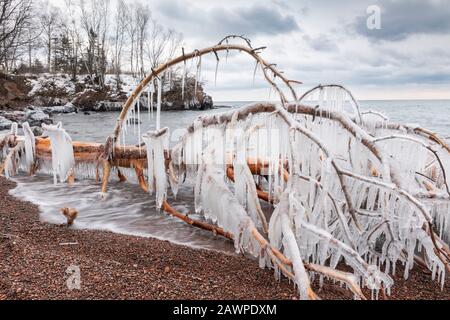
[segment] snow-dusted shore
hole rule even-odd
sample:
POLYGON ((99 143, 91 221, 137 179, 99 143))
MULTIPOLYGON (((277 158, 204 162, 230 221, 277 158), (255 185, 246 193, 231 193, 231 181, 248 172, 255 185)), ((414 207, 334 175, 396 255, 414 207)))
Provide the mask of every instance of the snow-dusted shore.
MULTIPOLYGON (((9 130, 13 121, 20 125, 24 122, 29 122, 31 126, 39 126, 43 123, 52 123, 51 116, 54 114, 84 112, 120 111, 124 102, 140 81, 129 74, 120 75, 120 83, 117 82, 117 76, 110 74, 106 75, 102 89, 92 78, 86 75, 77 75, 75 82, 70 75, 45 73, 37 75, 29 74, 18 76, 7 75, 4 79, 0 79, 0 88, 5 94, 0 97, 0 130, 9 130)), ((194 92, 192 83, 186 84, 184 97, 182 101, 180 84, 174 80, 163 84, 162 110, 208 109, 213 106, 212 99, 204 93, 202 87, 194 92)), ((148 97, 145 93, 141 98, 141 107, 146 109, 148 97)))

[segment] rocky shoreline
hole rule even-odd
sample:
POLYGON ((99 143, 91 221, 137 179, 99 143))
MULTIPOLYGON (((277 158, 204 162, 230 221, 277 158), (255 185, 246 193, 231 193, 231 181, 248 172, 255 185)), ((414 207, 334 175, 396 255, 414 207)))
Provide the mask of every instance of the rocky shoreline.
MULTIPOLYGON (((40 127, 42 123, 49 124, 53 122, 51 116, 55 114, 83 112, 103 112, 120 111, 127 98, 136 85, 136 80, 130 76, 122 75, 119 86, 115 76, 109 75, 105 78, 106 83, 102 89, 91 83, 88 76, 79 76, 76 81, 64 74, 25 75, 21 76, 0 74, 0 131, 10 129, 12 122, 18 122, 20 127, 23 122, 28 122, 31 127, 40 127)), ((161 104, 161 111, 186 110, 203 110, 215 107, 212 98, 204 92, 200 83, 195 84, 194 80, 189 78, 185 85, 183 98, 180 80, 174 80, 164 86, 161 104)), ((140 99, 140 104, 143 111, 149 107, 148 96, 145 92, 140 99)))
POLYGON ((41 129, 42 124, 52 124, 53 122, 52 115, 59 114, 64 114, 77 113, 78 111, 76 107, 70 102, 63 106, 43 107, 28 106, 23 110, 16 110, 12 111, 6 110, 0 110, 0 131, 9 130, 13 122, 17 122, 20 128, 24 122, 28 122, 30 126, 36 135, 40 135, 41 129))
MULTIPOLYGON (((102 231, 72 229, 65 226, 42 223, 39 219, 39 208, 34 204, 18 200, 9 194, 9 190, 15 187, 15 183, 0 177, 0 268, 0 300, 13 299, 210 299, 248 299, 253 300, 276 299, 294 299, 298 297, 296 290, 286 279, 276 280, 271 270, 259 268, 257 262, 242 256, 225 254, 220 252, 194 249, 151 238, 146 238, 116 234, 102 231), (70 266, 80 267, 80 289, 70 290, 67 285, 67 271, 70 266)), ((417 270, 412 271, 407 282, 403 279, 400 265, 390 299, 437 299, 450 300, 450 286, 448 280, 442 291, 437 282, 431 281, 431 275, 417 270)), ((313 286, 322 299, 351 299, 352 295, 346 290, 326 280, 322 289, 317 288, 317 279, 313 286)), ((370 292, 364 290, 365 294, 370 298, 370 292)))

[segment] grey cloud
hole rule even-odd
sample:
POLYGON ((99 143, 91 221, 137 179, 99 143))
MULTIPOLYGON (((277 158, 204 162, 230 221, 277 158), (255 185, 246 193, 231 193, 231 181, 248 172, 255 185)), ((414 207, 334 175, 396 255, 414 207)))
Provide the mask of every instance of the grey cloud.
MULTIPOLYGON (((450 33, 450 7, 446 7, 444 1, 432 0, 352 0, 341 2, 331 0, 298 2, 281 0, 220 3, 213 1, 191 4, 175 0, 154 0, 154 12, 164 24, 184 33, 186 37, 186 44, 192 48, 214 43, 229 33, 243 34, 253 39, 255 46, 268 45, 263 56, 271 62, 277 63, 289 78, 301 80, 309 84, 337 82, 353 87, 364 86, 376 88, 378 97, 382 98, 385 94, 384 90, 397 86, 407 88, 416 88, 418 83, 422 86, 448 88, 450 77, 449 37, 450 33), (365 8, 370 4, 378 4, 382 9, 382 30, 367 30, 365 8), (425 42, 413 41, 399 41, 418 34, 429 35, 419 38, 425 42), (350 26, 352 33, 345 32, 341 26, 350 26), (354 35, 362 35, 372 41, 368 44, 362 37, 354 35)), ((227 64, 221 55, 217 87, 214 83, 215 57, 211 56, 209 61, 205 58, 202 62, 202 70, 208 91, 219 92, 222 97, 227 91, 232 95, 240 92, 249 99, 262 99, 256 92, 262 92, 264 98, 266 85, 259 74, 254 85, 252 79, 254 62, 246 56, 230 53, 227 64)), ((412 98, 421 92, 411 91, 412 98)))
POLYGON ((445 34, 450 32, 450 7, 448 1, 438 0, 380 0, 376 3, 381 9, 381 29, 369 30, 366 25, 368 16, 364 15, 357 17, 351 27, 357 33, 373 40, 400 41, 405 39, 414 34, 445 34))
POLYGON ((190 29, 190 31, 199 32, 217 36, 229 34, 243 34, 247 36, 264 35, 274 35, 292 32, 300 29, 293 14, 287 13, 282 13, 280 10, 266 6, 262 4, 254 4, 250 6, 231 7, 219 6, 215 6, 208 8, 192 7, 178 1, 169 3, 165 2, 160 4, 158 9, 168 18, 175 19, 182 23, 184 27, 190 29))
POLYGON ((419 74, 407 75, 402 78, 398 79, 401 80, 399 81, 404 80, 421 84, 423 83, 434 84, 448 84, 450 81, 450 72, 432 72, 434 73, 426 74, 421 73, 419 74))
MULTIPOLYGON (((431 67, 427 61, 439 59, 434 57, 420 61, 414 61, 407 59, 401 64, 397 63, 398 61, 394 59, 395 63, 391 62, 392 58, 386 57, 381 62, 375 63, 367 63, 367 61, 362 60, 360 55, 350 55, 334 65, 331 61, 327 64, 309 64, 308 61, 300 61, 296 64, 291 66, 288 74, 290 78, 299 79, 305 82, 324 83, 336 82, 348 85, 373 85, 381 87, 385 87, 398 84, 405 85, 417 84, 426 85, 450 84, 450 67, 445 66, 437 67, 431 67)), ((371 56, 377 57, 376 54, 371 56)))
POLYGON ((323 34, 322 34, 317 37, 311 38, 310 36, 306 35, 303 36, 303 40, 312 48, 317 51, 339 51, 338 47, 335 42, 330 39, 327 35, 323 34))

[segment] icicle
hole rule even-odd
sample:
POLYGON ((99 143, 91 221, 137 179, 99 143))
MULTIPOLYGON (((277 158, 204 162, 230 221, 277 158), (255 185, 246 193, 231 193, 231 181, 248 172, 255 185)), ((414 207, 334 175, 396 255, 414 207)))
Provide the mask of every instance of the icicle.
POLYGON ((186 165, 188 174, 192 174, 195 168, 202 163, 203 139, 203 125, 200 118, 194 122, 194 132, 187 137, 185 144, 184 157, 185 157, 184 162, 186 165))
POLYGON ((170 91, 172 87, 172 72, 170 68, 167 70, 168 74, 169 90, 170 91))
POLYGON ((130 120, 132 121, 133 131, 134 136, 136 133, 136 119, 135 115, 136 111, 136 103, 134 103, 131 109, 131 118, 130 120))
MULTIPOLYGON (((3 149, 3 157, 7 156, 6 157, 3 161, 4 167, 1 169, 4 173, 6 178, 8 179, 13 175, 17 173, 18 168, 17 161, 18 151, 22 151, 24 146, 22 142, 18 141, 18 142, 15 148, 9 149, 9 151, 6 155, 5 152, 10 147, 6 143, 3 149)), ((18 124, 14 121, 11 126, 10 133, 10 135, 17 136, 18 128, 18 124)))
POLYGON ((5 177, 8 179, 17 172, 17 168, 15 162, 15 154, 8 154, 5 160, 3 161, 5 162, 4 165, 5 166, 3 170, 4 170, 5 177))
POLYGON ((217 80, 218 70, 219 64, 219 60, 218 58, 216 62, 215 73, 215 78, 214 76, 215 81, 214 84, 215 82, 215 87, 217 87, 217 80))
POLYGON ((126 142, 126 138, 125 140, 126 134, 126 123, 124 128, 124 126, 122 123, 122 131, 121 129, 122 135, 122 142, 124 150, 125 150, 126 142))
POLYGON ((255 84, 256 73, 259 65, 259 61, 257 61, 255 65, 255 66, 253 74, 253 87, 255 84))
POLYGON ((138 136, 138 140, 139 152, 141 155, 141 125, 140 108, 140 95, 137 99, 137 120, 138 136))
POLYGON ((75 163, 72 140, 65 130, 62 127, 61 121, 56 125, 42 125, 44 131, 49 137, 51 142, 52 160, 53 174, 54 178, 54 182, 56 185, 59 177, 59 181, 62 183, 66 181, 70 174, 73 174, 75 163))
POLYGON ((148 118, 150 121, 151 117, 151 86, 153 85, 153 81, 152 81, 148 84, 147 89, 147 104, 148 118))
POLYGON ((144 142, 147 148, 148 178, 149 192, 152 193, 154 189, 156 195, 156 202, 157 208, 161 208, 167 195, 167 179, 165 163, 164 150, 168 148, 169 128, 164 128, 161 130, 147 132, 143 137, 144 142))
POLYGON ((184 102, 185 89, 186 73, 186 63, 184 60, 182 75, 182 82, 181 87, 182 85, 182 101, 184 102))
POLYGON ((205 152, 202 162, 202 167, 204 171, 201 172, 201 190, 199 191, 201 207, 206 218, 214 222, 217 222, 218 226, 234 235, 234 242, 236 253, 242 249, 256 257, 261 253, 258 244, 251 242, 250 231, 255 228, 254 224, 236 198, 231 192, 223 180, 224 173, 221 166, 215 165, 215 149, 210 145, 205 152))
POLYGON ((201 56, 198 57, 198 58, 196 74, 195 80, 194 97, 195 101, 197 101, 197 96, 198 82, 201 82, 201 56))
POLYGON ((161 105, 161 96, 162 84, 160 79, 158 77, 157 79, 157 85, 158 89, 157 94, 157 105, 156 124, 156 130, 160 130, 160 123, 161 105))
POLYGON ((30 171, 34 163, 35 151, 35 137, 27 121, 22 124, 25 140, 25 154, 26 160, 25 162, 27 170, 30 171))
POLYGON ((153 78, 151 82, 151 86, 150 103, 150 107, 151 117, 153 120, 154 114, 154 79, 153 78))
POLYGON ((201 213, 203 209, 201 205, 201 190, 203 179, 203 175, 206 168, 204 163, 202 163, 199 167, 197 174, 194 190, 194 199, 195 211, 198 215, 199 214, 201 213))
POLYGON ((288 251, 288 256, 292 259, 293 263, 293 267, 295 276, 295 281, 298 286, 300 293, 300 298, 305 300, 309 298, 308 291, 310 291, 310 281, 303 264, 295 237, 290 226, 290 223, 285 212, 281 217, 281 221, 283 236, 283 243, 286 251, 288 251))
POLYGON ((14 122, 13 122, 10 129, 10 135, 17 136, 18 132, 18 123, 14 122))

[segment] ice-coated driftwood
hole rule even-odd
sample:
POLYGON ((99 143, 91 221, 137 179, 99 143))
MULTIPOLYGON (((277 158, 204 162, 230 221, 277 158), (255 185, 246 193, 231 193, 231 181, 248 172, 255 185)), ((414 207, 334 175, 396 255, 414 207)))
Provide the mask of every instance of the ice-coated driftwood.
POLYGON ((61 125, 44 127, 49 137, 34 137, 28 127, 24 124, 24 136, 17 135, 17 127, 0 139, 4 157, 0 169, 8 177, 22 170, 30 174, 39 170, 54 174, 55 183, 85 178, 102 179, 102 192, 107 192, 108 179, 114 171, 124 183, 132 174, 147 196, 156 196, 157 208, 191 225, 233 240, 236 251, 256 257, 261 267, 272 268, 278 276, 282 274, 295 282, 302 299, 319 299, 310 284, 315 277, 333 279, 346 287, 359 299, 366 299, 362 288, 372 289, 372 297, 389 293, 393 283, 391 276, 399 263, 404 264, 406 279, 415 265, 431 271, 432 279, 444 284, 446 272, 450 271, 450 194, 448 178, 450 174, 450 149, 447 142, 437 134, 419 126, 389 122, 387 117, 376 111, 362 112, 357 101, 350 91, 341 85, 320 85, 308 91, 298 99, 292 81, 260 56, 261 48, 252 48, 248 39, 231 35, 217 45, 180 56, 153 70, 137 87, 125 104, 112 134, 104 144, 72 141, 61 125), (219 53, 236 51, 248 54, 255 60, 267 82, 280 96, 280 104, 262 103, 249 105, 217 115, 200 117, 188 127, 179 142, 171 148, 168 143, 170 132, 167 128, 160 128, 160 83, 158 75, 175 65, 195 58, 200 66, 202 56, 213 53, 219 62, 219 53), (157 130, 141 135, 139 130, 139 146, 126 145, 123 133, 127 128, 139 96, 157 81, 157 130), (195 211, 203 217, 196 220, 175 210, 170 204, 170 194, 176 195, 182 184, 191 186, 194 191, 195 211), (352 273, 339 270, 344 263, 351 267, 352 273), (287 88, 293 100, 289 102, 282 88, 287 88), (229 43, 236 38, 244 40, 244 45, 229 43))

